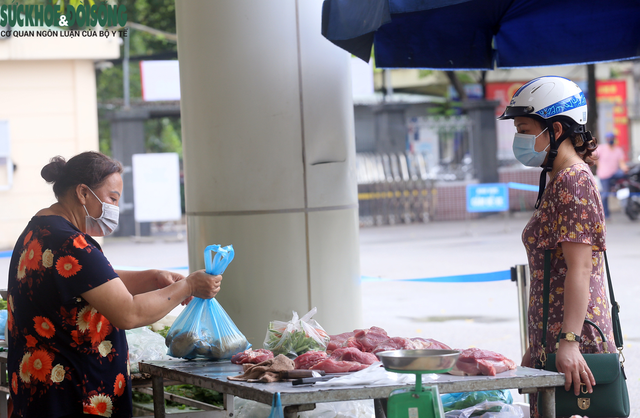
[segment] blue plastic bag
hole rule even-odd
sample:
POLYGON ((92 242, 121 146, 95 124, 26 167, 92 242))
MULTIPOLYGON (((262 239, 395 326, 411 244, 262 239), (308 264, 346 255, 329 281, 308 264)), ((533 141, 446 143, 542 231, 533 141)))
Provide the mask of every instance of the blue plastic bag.
MULTIPOLYGON (((472 407, 485 401, 499 401, 508 404, 512 404, 513 400, 510 390, 490 390, 488 391, 483 391, 467 392, 442 394, 441 399, 445 412, 456 410, 461 410, 472 407)), ((495 410, 500 411, 500 407, 495 410)))
MULTIPOLYGON (((209 299, 194 298, 180 314, 168 332, 165 342, 168 348, 168 356, 188 359, 203 358, 214 360, 229 359, 234 355, 251 347, 246 338, 239 330, 226 312, 215 298, 209 299)), ((222 274, 234 257, 234 251, 231 245, 224 247, 217 245, 210 245, 204 250, 205 260, 205 269, 208 274, 217 275, 222 274)))
POLYGON ((284 415, 279 392, 278 392, 273 395, 272 408, 270 414, 268 418, 284 418, 284 415))
POLYGON ((4 332, 5 334, 5 329, 8 317, 8 311, 6 310, 0 310, 0 337, 4 339, 5 337, 4 332))

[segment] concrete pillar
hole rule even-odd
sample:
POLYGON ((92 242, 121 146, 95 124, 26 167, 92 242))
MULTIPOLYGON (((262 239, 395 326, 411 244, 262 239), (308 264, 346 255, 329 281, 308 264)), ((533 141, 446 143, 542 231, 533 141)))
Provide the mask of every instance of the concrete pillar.
POLYGON ((499 101, 466 101, 463 106, 471 123, 471 131, 470 140, 472 160, 476 178, 482 183, 495 183, 499 181, 498 171, 497 148, 497 131, 495 117, 495 108, 499 105, 499 101))
MULTIPOLYGON (((112 150, 112 156, 123 164, 124 170, 123 177, 123 194, 120 201, 120 213, 118 227, 113 236, 132 236, 136 234, 135 226, 132 166, 132 158, 133 154, 145 153, 145 139, 144 122, 150 117, 147 110, 122 110, 114 112, 109 116, 111 128, 112 150)), ((140 223, 140 235, 145 236, 150 235, 150 222, 140 223)))
POLYGON ((348 54, 333 45, 320 35, 322 0, 285 0, 274 2, 177 0, 176 8, 181 87, 181 106, 190 271, 204 267, 203 250, 209 244, 233 245, 237 255, 225 274, 222 289, 217 298, 254 347, 261 347, 270 320, 289 320, 293 309, 301 315, 314 307, 318 307, 317 321, 330 333, 348 331, 361 326, 357 196, 353 118, 348 54))

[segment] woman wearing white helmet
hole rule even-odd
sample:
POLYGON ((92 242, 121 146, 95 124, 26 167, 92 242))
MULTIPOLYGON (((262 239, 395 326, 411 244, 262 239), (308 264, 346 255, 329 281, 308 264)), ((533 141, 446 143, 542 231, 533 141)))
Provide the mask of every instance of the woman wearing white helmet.
MULTIPOLYGON (((549 353, 557 352, 556 367, 566 375, 565 389, 578 394, 582 383, 590 393, 596 382, 581 353, 604 352, 603 346, 594 328, 584 324, 585 318, 595 322, 603 331, 608 340, 613 341, 612 326, 604 283, 602 252, 605 248, 605 224, 601 198, 588 165, 593 163, 592 154, 598 143, 585 128, 587 120, 587 106, 584 94, 573 81, 560 77, 548 76, 531 80, 516 91, 509 105, 498 119, 513 119, 516 130, 513 146, 515 156, 524 165, 543 168, 536 210, 523 232, 523 241, 527 252, 531 278, 528 316, 529 332, 529 347, 523 359, 522 366, 533 367, 549 353), (544 254, 547 249, 553 249, 551 258, 548 318, 546 348, 542 344, 544 254), (560 333, 562 338, 557 349, 555 343, 560 333), (550 183, 545 187, 547 173, 550 183)), ((535 396, 531 396, 532 416, 538 416, 535 396)))

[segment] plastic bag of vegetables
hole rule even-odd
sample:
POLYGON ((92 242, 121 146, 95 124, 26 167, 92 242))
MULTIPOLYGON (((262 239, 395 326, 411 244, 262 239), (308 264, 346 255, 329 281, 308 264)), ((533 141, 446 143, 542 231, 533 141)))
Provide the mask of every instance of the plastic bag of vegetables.
POLYGON ((318 312, 315 307, 301 318, 299 318, 297 312, 293 311, 293 317, 289 322, 277 321, 270 322, 263 346, 264 348, 272 351, 274 355, 283 354, 293 358, 306 352, 311 350, 320 351, 325 351, 330 339, 329 335, 323 329, 312 317, 318 312))
MULTIPOLYGON (((234 355, 251 347, 246 338, 240 331, 220 304, 215 298, 209 299, 194 298, 180 314, 170 329, 165 340, 170 356, 189 359, 204 358, 212 360, 229 359, 234 355)), ((222 274, 234 257, 234 251, 231 245, 224 247, 217 245, 210 245, 205 250, 205 269, 207 273, 215 275, 222 274)))

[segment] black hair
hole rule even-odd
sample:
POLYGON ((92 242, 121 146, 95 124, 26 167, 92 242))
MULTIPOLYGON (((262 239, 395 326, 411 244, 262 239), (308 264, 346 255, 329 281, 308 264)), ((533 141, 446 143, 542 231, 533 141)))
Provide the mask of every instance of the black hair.
POLYGON ((48 164, 43 167, 41 171, 42 178, 48 182, 53 184, 53 189, 56 199, 66 194, 68 190, 80 184, 84 184, 93 189, 98 188, 109 175, 116 173, 123 173, 123 168, 121 163, 99 152, 88 151, 77 155, 66 161, 63 157, 59 156, 53 157, 48 164))

